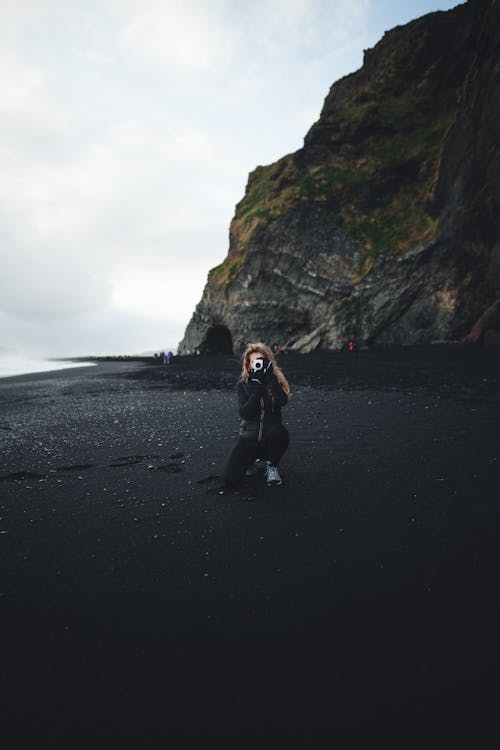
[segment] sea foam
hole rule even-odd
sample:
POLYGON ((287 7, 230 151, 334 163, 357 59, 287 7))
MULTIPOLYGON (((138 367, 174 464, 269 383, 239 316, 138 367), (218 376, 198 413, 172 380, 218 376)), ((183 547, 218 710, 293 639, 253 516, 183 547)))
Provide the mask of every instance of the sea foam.
POLYGON ((61 370, 70 368, 90 366, 96 364, 92 362, 71 362, 56 360, 30 358, 21 355, 11 354, 0 354, 0 378, 26 374, 44 372, 61 370))

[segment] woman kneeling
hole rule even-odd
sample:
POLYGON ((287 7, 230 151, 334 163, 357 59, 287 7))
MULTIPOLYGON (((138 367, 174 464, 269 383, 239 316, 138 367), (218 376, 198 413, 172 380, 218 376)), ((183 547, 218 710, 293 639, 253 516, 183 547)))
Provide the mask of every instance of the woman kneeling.
POLYGON ((250 473, 250 467, 257 458, 267 459, 266 480, 268 485, 282 484, 278 468, 281 459, 289 444, 289 433, 282 423, 281 409, 290 399, 290 387, 271 350, 265 343, 248 343, 242 358, 242 375, 237 385, 237 392, 241 422, 239 439, 227 458, 223 472, 223 478, 228 485, 238 482, 246 473, 250 473))

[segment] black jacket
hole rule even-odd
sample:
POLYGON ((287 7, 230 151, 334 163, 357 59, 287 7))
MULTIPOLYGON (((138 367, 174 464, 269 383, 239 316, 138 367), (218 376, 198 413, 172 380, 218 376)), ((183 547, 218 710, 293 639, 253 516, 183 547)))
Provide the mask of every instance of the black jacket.
POLYGON ((240 426, 240 436, 248 439, 261 440, 274 427, 282 424, 281 413, 281 408, 288 402, 288 398, 274 374, 270 373, 263 387, 254 381, 240 380, 237 385, 237 391, 239 406, 239 413, 242 420, 240 426))

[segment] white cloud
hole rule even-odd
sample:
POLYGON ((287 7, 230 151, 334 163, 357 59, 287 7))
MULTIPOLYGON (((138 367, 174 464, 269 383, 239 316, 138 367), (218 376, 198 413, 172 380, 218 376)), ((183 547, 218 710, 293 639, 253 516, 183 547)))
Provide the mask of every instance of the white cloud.
POLYGON ((43 109, 43 77, 40 71, 22 64, 14 56, 5 50, 0 50, 0 86, 2 93, 0 100, 0 113, 4 116, 29 116, 43 109))
POLYGON ((122 39, 127 48, 137 56, 145 54, 157 59, 170 70, 177 69, 191 71, 202 70, 213 65, 229 59, 233 52, 231 37, 224 21, 225 4, 214 0, 209 3, 202 3, 191 0, 151 0, 147 3, 139 2, 133 4, 133 9, 122 28, 122 39))
MULTIPOLYGON (((176 345, 199 298, 208 270, 223 260, 227 250, 230 218, 243 192, 249 171, 300 147, 304 135, 317 117, 332 82, 361 65, 362 51, 380 38, 384 19, 374 25, 374 0, 289 0, 238 2, 227 0, 76 0, 2 0, 3 23, 0 29, 0 153, 0 344, 14 346, 19 341, 55 354, 116 351, 134 350, 176 345)), ((399 7, 395 0, 384 0, 383 7, 399 7)))
POLYGON ((200 296, 204 285, 206 276, 206 269, 191 263, 183 264, 171 262, 164 262, 154 267, 144 261, 135 261, 116 271, 113 277, 112 307, 116 309, 128 313, 134 312, 142 316, 155 316, 159 319, 166 317, 182 326, 192 313, 190 295, 186 296, 186 289, 191 289, 193 284, 197 284, 200 296))

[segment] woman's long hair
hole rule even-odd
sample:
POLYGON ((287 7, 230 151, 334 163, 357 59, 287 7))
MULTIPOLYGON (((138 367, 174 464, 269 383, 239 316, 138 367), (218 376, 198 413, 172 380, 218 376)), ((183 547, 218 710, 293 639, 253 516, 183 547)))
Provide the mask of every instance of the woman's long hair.
POLYGON ((260 353, 266 358, 272 362, 272 369, 277 379, 288 398, 291 398, 291 391, 290 386, 284 374, 278 365, 274 354, 268 345, 261 342, 257 342, 253 343, 248 343, 244 353, 242 356, 242 378, 246 380, 249 378, 250 370, 250 356, 254 353, 260 353))

